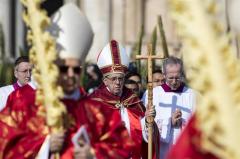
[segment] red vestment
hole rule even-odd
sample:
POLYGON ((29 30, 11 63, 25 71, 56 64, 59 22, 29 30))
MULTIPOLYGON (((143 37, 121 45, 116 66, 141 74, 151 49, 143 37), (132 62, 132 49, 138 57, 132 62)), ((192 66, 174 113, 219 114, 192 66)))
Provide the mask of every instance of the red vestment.
POLYGON ((185 128, 182 132, 182 133, 179 137, 176 143, 171 149, 168 155, 167 159, 216 159, 218 158, 211 154, 210 153, 201 151, 201 131, 197 128, 197 124, 201 124, 202 123, 197 123, 195 114, 190 120, 186 127, 185 128))
MULTIPOLYGON (((113 95, 113 94, 109 92, 104 84, 101 85, 91 94, 89 96, 91 99, 102 102, 104 106, 111 109, 111 110, 119 113, 119 108, 120 110, 119 103, 127 109, 130 125, 130 135, 135 144, 135 149, 132 156, 133 159, 146 158, 147 158, 147 143, 143 140, 142 133, 142 129, 140 120, 145 116, 145 108, 143 104, 139 98, 130 90, 125 87, 123 88, 123 92, 121 97, 113 95)), ((158 146, 158 142, 159 138, 158 130, 156 127, 155 136, 153 136, 153 141, 157 142, 156 143, 153 147, 154 149, 154 146, 158 146)))
MULTIPOLYGON (((129 157, 133 144, 128 135, 127 131, 122 124, 120 115, 109 110, 104 107, 102 107, 100 102, 93 101, 85 99, 79 101, 69 100, 63 100, 68 112, 68 123, 70 126, 68 130, 64 146, 60 154, 62 159, 69 159, 73 158, 73 146, 71 140, 71 138, 80 126, 84 125, 90 138, 91 145, 93 148, 98 159, 113 158, 125 159, 129 157)), ((0 139, 1 143, 0 150, 0 158, 9 159, 30 159, 35 158, 43 143, 46 136, 49 132, 45 122, 45 117, 41 115, 42 106, 35 105, 35 96, 36 92, 28 84, 10 95, 5 109, 0 114, 1 121, 0 124, 0 139)))

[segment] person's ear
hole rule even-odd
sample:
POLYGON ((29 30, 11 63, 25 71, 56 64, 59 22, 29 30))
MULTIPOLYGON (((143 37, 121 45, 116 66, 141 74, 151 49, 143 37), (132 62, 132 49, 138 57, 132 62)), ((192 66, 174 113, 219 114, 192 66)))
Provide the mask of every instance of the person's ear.
POLYGON ((17 68, 14 68, 14 75, 16 79, 18 79, 17 70, 17 68))
POLYGON ((107 85, 107 81, 108 83, 107 78, 103 77, 103 81, 104 85, 108 86, 107 85))

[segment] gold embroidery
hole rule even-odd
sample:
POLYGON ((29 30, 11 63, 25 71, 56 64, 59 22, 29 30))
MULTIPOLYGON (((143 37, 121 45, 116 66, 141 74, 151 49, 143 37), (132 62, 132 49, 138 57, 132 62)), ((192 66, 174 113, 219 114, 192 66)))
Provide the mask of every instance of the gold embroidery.
POLYGON ((32 118, 30 118, 27 123, 26 122, 28 128, 32 131, 35 132, 39 132, 39 130, 41 134, 45 135, 49 133, 49 130, 44 121, 44 119, 40 118, 42 119, 34 117, 32 118))
POLYGON ((109 100, 107 101, 100 98, 92 98, 93 100, 105 103, 112 104, 110 105, 116 104, 116 101, 114 100, 109 100))
POLYGON ((45 125, 43 130, 42 133, 44 135, 46 135, 50 133, 49 127, 45 125))
POLYGON ((91 118, 93 118, 93 114, 96 118, 95 121, 91 121, 94 122, 96 122, 97 120, 98 130, 101 134, 103 130, 101 128, 103 124, 104 126, 105 120, 105 118, 101 112, 100 113, 99 107, 92 106, 90 108, 90 106, 86 108, 89 108, 90 110, 89 112, 87 111, 91 118), (91 112, 93 113, 90 113, 91 112))
POLYGON ((35 154, 32 150, 27 152, 26 153, 24 156, 26 158, 28 158, 30 155, 35 154))
POLYGON ((100 141, 102 141, 110 137, 110 133, 105 133, 104 135, 100 137, 100 141))
POLYGON ((114 71, 118 70, 123 72, 124 70, 124 65, 114 64, 116 65, 112 65, 111 68, 111 72, 116 72, 114 71))
POLYGON ((130 107, 128 106, 133 105, 142 101, 139 100, 135 102, 130 104, 129 103, 131 102, 129 101, 137 97, 135 94, 132 94, 129 98, 125 99, 122 103, 123 103, 124 107, 130 107))
POLYGON ((123 106, 121 102, 119 101, 117 101, 117 102, 114 106, 119 109, 123 106))
POLYGON ((98 112, 96 115, 98 121, 99 119, 100 123, 104 123, 104 118, 102 114, 103 113, 98 112))
POLYGON ((37 116, 40 116, 44 118, 46 117, 46 110, 44 106, 40 105, 36 106, 38 107, 37 114, 37 116))
POLYGON ((102 124, 103 124, 105 120, 103 119, 105 119, 103 115, 99 110, 99 108, 95 107, 91 107, 91 109, 94 115, 95 113, 96 115, 97 121, 98 121, 102 124))
POLYGON ((14 120, 18 119, 17 118, 17 112, 15 111, 11 111, 11 115, 14 120))
POLYGON ((14 121, 10 115, 6 115, 0 114, 0 117, 1 121, 10 126, 15 127, 17 126, 16 122, 14 121))
MULTIPOLYGON (((121 105, 121 104, 126 108, 127 108, 132 105, 134 105, 142 102, 139 100, 130 104, 129 105, 130 101, 131 100, 137 97, 135 94, 132 94, 130 97, 121 102, 119 101, 113 100, 109 100, 107 101, 100 98, 92 98, 93 100, 101 102, 111 104, 109 105, 113 105, 118 109, 120 109, 121 105)), ((144 111, 140 105, 138 105, 138 106, 143 113, 144 111)))
POLYGON ((17 118, 19 122, 22 122, 23 120, 23 113, 21 112, 17 112, 17 118))

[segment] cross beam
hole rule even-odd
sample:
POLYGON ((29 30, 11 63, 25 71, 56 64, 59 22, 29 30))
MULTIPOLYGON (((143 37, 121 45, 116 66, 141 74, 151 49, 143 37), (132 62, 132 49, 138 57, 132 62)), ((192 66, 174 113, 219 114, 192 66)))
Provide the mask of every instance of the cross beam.
MULTIPOLYGON (((146 55, 136 55, 136 59, 139 60, 147 60, 148 70, 147 68, 148 76, 148 84, 147 88, 148 92, 148 101, 147 110, 151 110, 154 109, 153 104, 153 93, 152 76, 152 61, 155 59, 159 59, 161 60, 165 58, 157 55, 152 55, 152 45, 150 44, 148 44, 148 54, 146 55)), ((152 159, 152 140, 153 126, 154 118, 153 116, 149 116, 146 120, 147 122, 146 126, 148 127, 148 159, 152 159)))

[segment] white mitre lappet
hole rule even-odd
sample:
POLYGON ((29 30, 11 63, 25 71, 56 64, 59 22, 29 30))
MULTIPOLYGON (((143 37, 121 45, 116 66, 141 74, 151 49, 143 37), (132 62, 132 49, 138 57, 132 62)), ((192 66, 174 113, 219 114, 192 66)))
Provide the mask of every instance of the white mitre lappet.
POLYGON ((67 3, 58 10, 51 18, 51 24, 48 30, 49 30, 51 34, 56 40, 57 50, 61 59, 72 58, 79 59, 82 65, 88 52, 91 46, 93 39, 93 33, 92 28, 87 18, 74 3, 67 3))
POLYGON ((123 46, 116 41, 114 40, 111 41, 111 42, 107 44, 99 54, 97 58, 97 64, 101 71, 104 76, 106 76, 113 73, 121 73, 125 74, 128 68, 129 64, 129 58, 123 46))

